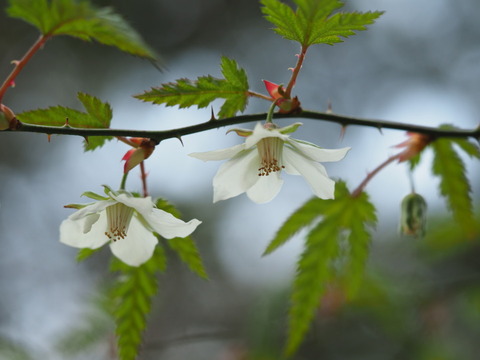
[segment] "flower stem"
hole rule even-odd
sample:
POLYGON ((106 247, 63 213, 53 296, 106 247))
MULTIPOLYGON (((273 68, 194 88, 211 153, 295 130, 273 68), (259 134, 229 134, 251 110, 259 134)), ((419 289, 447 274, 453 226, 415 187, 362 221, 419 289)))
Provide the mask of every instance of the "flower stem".
POLYGON ((128 177, 129 172, 125 172, 127 173, 124 173, 120 184, 120 190, 125 190, 127 177, 128 177))
POLYGON ((147 178, 147 174, 145 170, 144 160, 140 164, 141 173, 141 177, 143 190, 143 196, 146 197, 148 196, 148 191, 146 179, 147 178))
POLYGON ((21 60, 14 62, 15 66, 11 73, 8 76, 0 88, 0 104, 2 100, 5 93, 11 86, 14 82, 16 78, 23 68, 29 61, 38 50, 42 48, 42 47, 49 38, 51 36, 45 35, 41 35, 28 51, 25 54, 21 60))
POLYGON ((273 114, 276 106, 277 100, 273 101, 271 105, 267 114, 266 121, 266 123, 268 123, 272 124, 273 122, 273 114))
POLYGON ((359 196, 362 192, 370 180, 379 172, 389 164, 398 159, 400 155, 399 153, 388 158, 370 173, 368 173, 366 177, 358 187, 352 192, 351 196, 354 198, 359 196))
POLYGON ((296 82, 299 73, 305 58, 306 53, 308 48, 308 46, 304 46, 302 45, 301 51, 298 55, 297 63, 296 64, 294 69, 293 70, 291 78, 286 88, 285 93, 285 98, 288 98, 287 99, 291 97, 291 92, 296 82))

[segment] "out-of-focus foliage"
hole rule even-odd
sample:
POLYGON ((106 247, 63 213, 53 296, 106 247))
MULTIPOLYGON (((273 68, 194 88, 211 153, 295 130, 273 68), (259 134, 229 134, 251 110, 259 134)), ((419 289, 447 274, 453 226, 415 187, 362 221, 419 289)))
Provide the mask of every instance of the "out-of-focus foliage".
POLYGON ((134 55, 155 60, 156 56, 153 50, 145 44, 139 35, 124 19, 110 8, 97 8, 86 1, 58 0, 10 0, 10 5, 7 11, 9 16, 21 19, 38 28, 41 33, 46 36, 69 35, 87 41, 95 40, 103 44, 112 46, 134 55))

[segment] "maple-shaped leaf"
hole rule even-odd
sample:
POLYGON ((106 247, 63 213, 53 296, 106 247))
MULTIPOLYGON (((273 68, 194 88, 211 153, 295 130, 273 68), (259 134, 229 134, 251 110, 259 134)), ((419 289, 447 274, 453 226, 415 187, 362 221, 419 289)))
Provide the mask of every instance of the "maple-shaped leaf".
POLYGON ((146 327, 147 316, 150 312, 153 296, 157 293, 158 287, 158 274, 164 272, 166 268, 166 256, 163 248, 160 244, 155 247, 153 255, 148 261, 137 267, 131 267, 113 256, 111 262, 111 271, 120 273, 118 279, 109 295, 113 315, 115 319, 118 351, 118 358, 121 360, 133 360, 138 358, 139 349, 142 342, 142 334, 146 327))
POLYGON ((278 0, 260 0, 263 6, 262 11, 265 15, 266 19, 275 25, 274 31, 285 38, 299 42, 305 48, 313 44, 318 44, 323 43, 331 45, 344 41, 341 39, 355 34, 355 31, 366 30, 366 25, 372 24, 383 12, 378 11, 365 13, 355 12, 344 13, 340 12, 332 14, 333 11, 343 7, 343 3, 337 0, 293 0, 297 7, 295 12, 293 8, 278 0))
POLYGON ((221 68, 224 79, 220 79, 209 75, 199 77, 195 80, 185 79, 179 79, 173 82, 163 84, 135 97, 144 101, 156 104, 164 104, 167 106, 173 106, 177 105, 181 108, 187 108, 195 105, 199 108, 205 108, 212 102, 217 99, 226 99, 218 114, 218 118, 225 118, 234 116, 239 111, 244 111, 248 100, 248 91, 249 87, 247 77, 245 71, 237 66, 236 61, 222 56, 221 63, 221 68))
MULTIPOLYGON (((77 110, 61 106, 56 106, 45 109, 40 109, 23 112, 15 116, 22 122, 30 124, 52 126, 70 126, 76 128, 109 128, 112 117, 112 110, 109 104, 101 102, 98 98, 84 93, 78 93, 78 98, 82 103, 87 112, 82 112, 77 110)), ((92 150, 103 145, 105 141, 113 138, 109 136, 91 136, 85 142, 85 151, 92 150)))
POLYGON ((10 0, 10 5, 7 10, 9 16, 23 20, 38 28, 43 35, 48 37, 60 35, 67 35, 87 41, 95 40, 103 44, 116 47, 125 52, 138 56, 155 60, 156 56, 153 50, 147 46, 140 36, 123 18, 108 7, 98 8, 86 1, 64 0, 10 0))
MULTIPOLYGON (((449 208, 452 212, 455 219, 469 237, 474 236, 477 228, 473 210, 473 206, 471 196, 471 187, 467 177, 464 163, 452 145, 457 144, 462 150, 472 157, 480 158, 480 151, 476 145, 464 139, 439 138, 430 145, 434 152, 434 158, 432 166, 432 173, 440 178, 439 190, 441 195, 445 197, 449 208)), ((451 128, 444 126, 442 128, 451 128)))
POLYGON ((270 252, 283 243, 300 229, 309 226, 310 230, 306 236, 306 242, 304 250, 299 259, 291 297, 291 307, 289 313, 289 328, 286 352, 289 356, 294 353, 304 338, 316 311, 327 288, 332 282, 340 282, 347 297, 353 296, 361 281, 369 251, 369 246, 371 238, 368 228, 376 223, 375 209, 364 192, 353 198, 343 182, 337 182, 334 200, 323 200, 316 198, 309 201, 290 217, 281 228, 274 239, 267 248, 266 252, 270 252))

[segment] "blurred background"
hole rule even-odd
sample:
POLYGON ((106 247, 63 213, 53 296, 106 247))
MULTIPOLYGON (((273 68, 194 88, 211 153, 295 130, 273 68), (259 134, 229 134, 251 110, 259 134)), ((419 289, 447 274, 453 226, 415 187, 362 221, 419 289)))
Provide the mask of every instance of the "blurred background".
MULTIPOLYGON (((186 221, 196 216, 204 222, 194 234, 211 280, 199 280, 172 256, 167 273, 162 276, 140 359, 172 360, 278 360, 285 335, 289 290, 297 256, 303 247, 300 235, 275 253, 262 259, 263 250, 286 218, 312 195, 302 178, 285 175, 284 188, 271 204, 253 205, 244 195, 213 205, 211 181, 220 163, 204 163, 186 155, 191 152, 222 148, 239 143, 238 137, 219 129, 185 137, 182 142, 167 139, 146 163, 150 194, 167 198, 181 210, 186 221)), ((22 133, 0 133, 0 359, 110 359, 113 324, 96 309, 95 300, 108 279, 108 248, 80 264, 74 261, 76 250, 58 243, 58 226, 71 212, 62 205, 86 201, 79 196, 85 191, 101 192, 101 184, 119 186, 126 146, 113 140, 96 152, 83 153, 82 138, 37 135, 22 133), (77 344, 63 340, 81 329, 92 336, 77 344)), ((438 181, 431 176, 431 153, 427 153, 413 176, 417 191, 425 197, 429 206, 427 236, 424 240, 397 236, 401 200, 410 190, 406 165, 392 165, 380 173, 366 189, 377 209, 379 221, 374 236, 366 280, 357 300, 348 303, 335 288, 329 292, 296 359, 477 359, 480 352, 480 249, 477 242, 462 239, 437 191, 438 181)), ((163 82, 209 74, 220 77, 219 65, 222 54, 235 59, 247 71, 251 90, 265 93, 261 79, 286 84, 299 47, 268 30, 272 26, 263 19, 258 0, 207 0, 105 0, 93 2, 100 6, 111 6, 124 16, 162 57, 166 70, 161 72, 146 61, 124 54, 114 49, 65 37, 54 38, 31 60, 3 101, 16 112, 59 105, 81 109, 76 92, 86 92, 112 104, 114 115, 111 127, 156 130, 187 126, 209 120, 210 110, 168 108, 143 103, 131 97, 163 82)), ((480 33, 478 1, 418 0, 347 0, 347 11, 386 10, 385 14, 367 30, 332 47, 326 45, 311 47, 294 91, 305 109, 325 111, 329 102, 338 114, 436 126, 447 122, 466 129, 478 126, 480 115, 480 33)), ((330 176, 344 179, 351 190, 362 181, 366 173, 398 150, 391 147, 405 140, 404 132, 350 126, 342 140, 339 125, 303 119, 304 126, 294 136, 328 148, 353 147, 343 162, 326 164, 330 176)), ((32 26, 5 16, 6 0, 0 1, 0 78, 4 79, 11 69, 10 61, 20 58, 39 35, 32 26)), ((473 196, 478 214, 480 165, 464 158, 473 190, 473 196)), ((267 112, 268 103, 253 99, 246 112, 267 112)), ((142 190, 135 170, 126 185, 132 191, 142 190)))

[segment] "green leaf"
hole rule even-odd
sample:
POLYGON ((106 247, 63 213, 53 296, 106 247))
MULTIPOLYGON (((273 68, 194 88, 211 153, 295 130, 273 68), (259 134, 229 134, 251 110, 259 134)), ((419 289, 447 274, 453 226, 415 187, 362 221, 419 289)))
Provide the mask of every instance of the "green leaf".
MULTIPOLYGON (((60 106, 51 107, 46 109, 40 109, 27 111, 16 115, 21 122, 32 124, 51 126, 69 126, 77 128, 109 128, 112 117, 112 110, 109 104, 101 102, 98 98, 82 93, 78 93, 77 97, 82 103, 87 112, 83 112, 73 109, 60 106)), ((111 136, 94 136, 85 141, 85 151, 92 150, 104 145, 105 141, 113 139, 111 136)))
POLYGON ((440 178, 440 182, 439 187, 441 195, 445 197, 449 208, 452 212, 454 218, 459 224, 467 236, 473 237, 476 232, 476 223, 473 212, 473 208, 471 196, 471 188, 466 174, 466 170, 463 162, 453 147, 453 143, 459 144, 468 154, 478 156, 478 153, 473 152, 472 144, 466 141, 460 141, 456 139, 441 138, 433 142, 431 146, 434 152, 434 158, 432 166, 432 173, 440 178))
POLYGON ((101 247, 96 249, 84 248, 79 249, 76 256, 76 260, 77 262, 81 262, 85 260, 91 256, 95 253, 101 250, 101 247))
POLYGON ((296 12, 289 6, 277 0, 260 0, 263 6, 262 11, 265 15, 266 19, 275 25, 274 31, 285 38, 291 40, 297 41, 305 48, 313 44, 318 44, 323 43, 331 45, 343 41, 341 37, 345 38, 352 35, 355 35, 355 31, 366 30, 366 25, 372 24, 383 12, 373 12, 361 13, 357 12, 332 14, 333 11, 343 7, 343 3, 337 0, 293 0, 297 7, 296 12))
MULTIPOLYGON (((337 282, 341 282, 347 296, 352 297, 358 288, 363 276, 365 264, 368 256, 371 237, 367 230, 368 226, 374 225, 376 221, 375 208, 369 201, 367 195, 363 193, 356 197, 352 197, 343 182, 337 182, 335 200, 321 200, 325 203, 317 208, 317 216, 309 216, 314 222, 318 216, 322 218, 308 233, 304 250, 297 264, 297 272, 294 282, 289 315, 289 328, 286 353, 291 356, 301 343, 307 332, 320 300, 328 285, 337 282)), ((305 204, 298 214, 297 227, 306 225, 308 216, 301 217, 302 211, 307 214, 305 204)), ((286 222, 293 222, 296 217, 292 217, 286 222)), ((294 224, 290 224, 290 229, 295 229, 294 224)), ((313 205, 313 200, 307 204, 313 205)))
POLYGON ((118 350, 118 355, 120 360, 133 360, 137 358, 142 340, 142 335, 146 325, 146 317, 150 311, 153 296, 157 293, 158 287, 157 273, 161 273, 165 271, 166 267, 166 256, 162 247, 158 244, 153 255, 146 263, 138 267, 130 267, 113 256, 111 266, 111 271, 120 272, 118 279, 110 294, 116 326, 116 330, 118 350))
MULTIPOLYGON (((200 254, 196 245, 192 238, 190 236, 183 238, 166 239, 167 245, 174 251, 175 251, 180 258, 189 268, 193 272, 203 279, 208 279, 208 276, 204 267, 200 254)), ((158 208, 174 215, 175 217, 180 218, 181 214, 174 206, 164 199, 158 199, 156 203, 157 208, 158 208)))
POLYGON ((164 104, 167 106, 173 106, 177 105, 181 108, 187 108, 195 105, 199 108, 205 108, 212 102, 217 99, 226 99, 217 115, 220 119, 234 116, 239 111, 244 111, 248 101, 248 91, 249 87, 247 77, 245 71, 239 67, 234 60, 222 56, 221 63, 221 68, 224 79, 219 79, 209 75, 199 77, 195 81, 188 79, 179 79, 173 82, 163 84, 135 97, 146 102, 151 102, 155 104, 164 104))
POLYGON ((10 0, 10 5, 7 11, 9 16, 23 20, 38 28, 44 36, 68 35, 86 41, 95 40, 102 44, 116 47, 121 50, 130 54, 155 60, 156 56, 153 50, 146 45, 139 35, 123 18, 108 7, 98 8, 86 1, 78 2, 74 0, 10 0))

